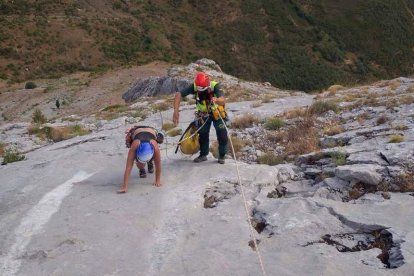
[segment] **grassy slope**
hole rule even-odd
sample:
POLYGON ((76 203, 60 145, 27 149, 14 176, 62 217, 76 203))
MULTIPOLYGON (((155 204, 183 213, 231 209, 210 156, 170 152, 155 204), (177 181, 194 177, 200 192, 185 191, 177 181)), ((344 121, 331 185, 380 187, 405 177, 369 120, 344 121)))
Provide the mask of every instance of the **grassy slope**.
POLYGON ((36 77, 57 76, 62 73, 84 70, 98 70, 105 67, 126 64, 140 64, 155 60, 164 60, 169 62, 186 63, 200 57, 207 57, 216 60, 226 72, 248 79, 268 81, 279 87, 307 90, 319 89, 336 82, 348 83, 412 74, 414 59, 414 2, 398 0, 322 0, 315 4, 308 0, 253 0, 211 1, 181 0, 80 1, 62 0, 58 1, 46 0, 37 1, 27 0, 14 1, 0 0, 0 64, 0 77, 17 81, 36 77))

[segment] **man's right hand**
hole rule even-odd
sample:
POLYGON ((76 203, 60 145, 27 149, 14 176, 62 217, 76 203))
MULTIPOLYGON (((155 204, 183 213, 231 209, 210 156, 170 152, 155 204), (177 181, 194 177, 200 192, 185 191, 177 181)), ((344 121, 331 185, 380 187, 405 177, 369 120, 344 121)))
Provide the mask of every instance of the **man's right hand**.
POLYGON ((173 116, 173 122, 176 126, 179 122, 179 111, 175 110, 174 109, 173 116))

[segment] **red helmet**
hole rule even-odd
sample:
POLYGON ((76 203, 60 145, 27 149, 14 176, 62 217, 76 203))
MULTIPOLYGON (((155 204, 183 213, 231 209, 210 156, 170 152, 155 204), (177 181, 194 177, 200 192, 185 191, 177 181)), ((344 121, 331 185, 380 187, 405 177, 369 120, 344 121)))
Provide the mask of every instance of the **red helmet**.
POLYGON ((210 85, 210 80, 208 75, 202 72, 198 72, 195 77, 194 81, 198 91, 203 91, 207 89, 210 85))

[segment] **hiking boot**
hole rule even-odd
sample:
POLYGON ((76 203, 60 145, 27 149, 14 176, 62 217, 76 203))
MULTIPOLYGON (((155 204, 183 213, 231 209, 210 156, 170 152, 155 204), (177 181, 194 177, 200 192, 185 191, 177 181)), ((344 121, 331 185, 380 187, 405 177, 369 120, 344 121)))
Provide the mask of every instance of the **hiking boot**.
POLYGON ((148 172, 148 173, 152 173, 150 174, 154 173, 154 166, 153 162, 148 162, 147 166, 148 172))
POLYGON ((146 178, 147 176, 145 169, 139 169, 139 174, 140 178, 146 178))
POLYGON ((207 156, 200 156, 202 155, 199 156, 193 160, 195 163, 199 163, 205 161, 207 161, 207 156))
POLYGON ((225 157, 219 157, 218 159, 218 163, 223 164, 225 164, 225 157))

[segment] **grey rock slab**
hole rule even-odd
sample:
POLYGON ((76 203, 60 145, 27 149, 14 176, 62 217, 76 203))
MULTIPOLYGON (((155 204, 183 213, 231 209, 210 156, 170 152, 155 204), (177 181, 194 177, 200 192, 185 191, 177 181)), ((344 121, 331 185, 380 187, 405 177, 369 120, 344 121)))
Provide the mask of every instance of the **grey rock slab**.
POLYGON ((412 164, 414 163, 414 143, 412 142, 404 142, 400 143, 393 143, 387 144, 383 150, 380 150, 380 154, 387 160, 390 165, 396 165, 400 166, 412 164))
POLYGON ((349 165, 339 166, 336 168, 335 175, 339 178, 349 181, 362 182, 368 184, 375 185, 379 184, 382 179, 381 174, 377 172, 383 170, 383 167, 378 165, 364 164, 357 164, 353 165, 349 165))
POLYGON ((378 152, 359 152, 351 154, 350 155, 347 159, 347 163, 352 164, 371 164, 384 165, 388 165, 388 162, 384 160, 378 152))

